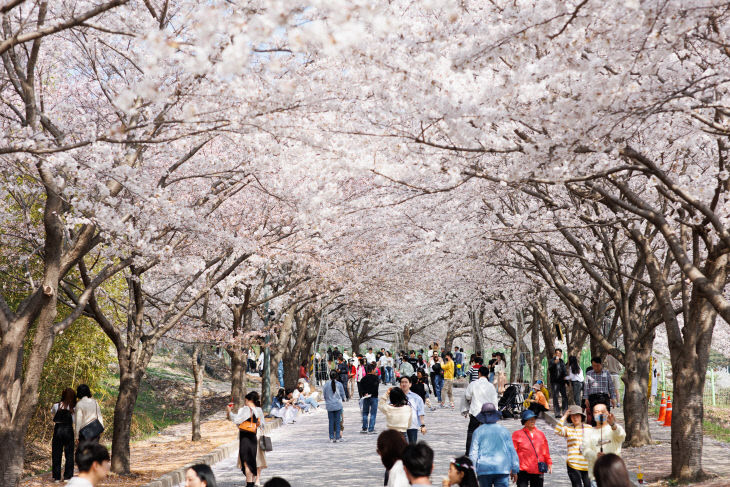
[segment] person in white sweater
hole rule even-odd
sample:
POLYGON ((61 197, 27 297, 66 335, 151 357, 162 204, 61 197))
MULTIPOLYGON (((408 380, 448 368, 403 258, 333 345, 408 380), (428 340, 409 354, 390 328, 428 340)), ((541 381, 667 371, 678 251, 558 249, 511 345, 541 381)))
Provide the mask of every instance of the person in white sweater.
POLYGON ((74 425, 74 434, 77 441, 91 440, 98 441, 99 437, 91 438, 80 438, 79 432, 97 418, 103 427, 104 425, 103 419, 99 405, 92 397, 89 387, 85 383, 78 386, 76 393, 78 399, 74 411, 75 418, 74 425))
POLYGON ((620 456, 622 444, 626 436, 626 432, 620 425, 616 423, 614 415, 609 413, 606 405, 602 404, 596 404, 593 409, 593 416, 596 422, 596 427, 584 431, 582 447, 583 456, 588 460, 588 470, 590 478, 594 480, 594 467, 596 460, 605 454, 612 453, 620 456))
POLYGON ((399 388, 390 388, 379 400, 378 409, 386 418, 387 428, 402 432, 404 436, 411 423, 412 408, 409 405, 405 393, 399 388))

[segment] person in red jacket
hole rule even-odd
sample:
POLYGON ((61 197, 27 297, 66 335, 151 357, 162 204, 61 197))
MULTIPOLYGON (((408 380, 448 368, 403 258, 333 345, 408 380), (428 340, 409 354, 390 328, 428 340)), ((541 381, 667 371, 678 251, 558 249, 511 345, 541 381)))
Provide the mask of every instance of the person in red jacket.
POLYGON ((533 411, 527 410, 522 413, 521 420, 523 428, 512 433, 513 443, 519 459, 519 471, 517 481, 517 487, 543 487, 544 473, 552 473, 552 463, 547 440, 543 432, 537 429, 535 424, 537 417, 533 411), (539 463, 544 464, 541 472, 539 463))

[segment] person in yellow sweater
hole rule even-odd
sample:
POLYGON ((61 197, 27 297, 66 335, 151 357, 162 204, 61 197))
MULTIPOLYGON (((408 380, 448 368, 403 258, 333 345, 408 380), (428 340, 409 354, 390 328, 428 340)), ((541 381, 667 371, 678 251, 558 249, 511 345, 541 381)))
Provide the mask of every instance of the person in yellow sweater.
POLYGON ((581 450, 585 432, 590 432, 593 427, 589 424, 584 424, 585 417, 580 406, 576 405, 571 405, 566 411, 559 421, 555 428, 555 433, 567 439, 567 471, 572 487, 590 487, 591 484, 588 472, 588 461, 583 455, 581 450), (569 420, 569 424, 565 423, 569 420))
POLYGON ((448 396, 451 408, 454 409, 455 405, 453 398, 453 387, 455 368, 455 363, 451 352, 447 352, 445 356, 445 360, 442 366, 444 373, 444 384, 442 394, 442 401, 441 406, 444 407, 446 396, 448 396))

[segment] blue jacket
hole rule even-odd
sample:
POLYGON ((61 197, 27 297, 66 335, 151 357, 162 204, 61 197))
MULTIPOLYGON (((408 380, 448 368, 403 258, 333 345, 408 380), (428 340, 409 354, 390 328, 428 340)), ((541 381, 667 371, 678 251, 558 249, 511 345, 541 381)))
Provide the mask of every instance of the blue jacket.
POLYGON ((475 466, 477 475, 493 475, 519 473, 519 459, 512 440, 511 434, 503 427, 495 423, 490 424, 483 424, 474 431, 470 448, 469 456, 475 466))
POLYGON ((334 381, 336 385, 336 392, 332 392, 332 381, 327 381, 323 386, 323 395, 325 402, 325 407, 327 411, 337 411, 343 409, 342 401, 346 400, 346 397, 343 385, 340 381, 334 381))

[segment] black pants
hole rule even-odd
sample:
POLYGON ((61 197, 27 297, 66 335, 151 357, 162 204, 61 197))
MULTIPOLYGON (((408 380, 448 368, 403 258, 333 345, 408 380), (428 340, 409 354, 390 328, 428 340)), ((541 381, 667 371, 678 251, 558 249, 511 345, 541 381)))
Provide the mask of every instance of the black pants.
POLYGON ((466 454, 468 457, 470 450, 472 441, 473 433, 482 423, 477 420, 476 417, 470 414, 469 417, 469 422, 467 430, 466 445, 466 454))
POLYGON ((551 383, 551 393, 553 397, 554 406, 554 410, 556 418, 560 416, 562 411, 568 409, 568 401, 565 383, 563 380, 551 383), (561 410, 559 402, 559 393, 562 397, 563 405, 561 410))
POLYGON ((536 487, 543 487, 544 478, 544 474, 531 474, 524 471, 519 471, 517 479, 517 487, 536 487))
POLYGON ((536 414, 536 416, 540 417, 540 413, 547 411, 547 409, 542 405, 536 402, 532 403, 531 403, 528 409, 532 411, 536 414))
POLYGON ((61 480, 61 470, 63 455, 65 454, 66 461, 62 479, 69 479, 73 477, 74 469, 74 434, 72 425, 57 423, 54 427, 54 431, 52 439, 52 476, 54 480, 61 480))
POLYGON ((591 487, 589 476, 587 471, 582 471, 574 469, 567 464, 567 470, 568 476, 571 482, 571 487, 591 487))

